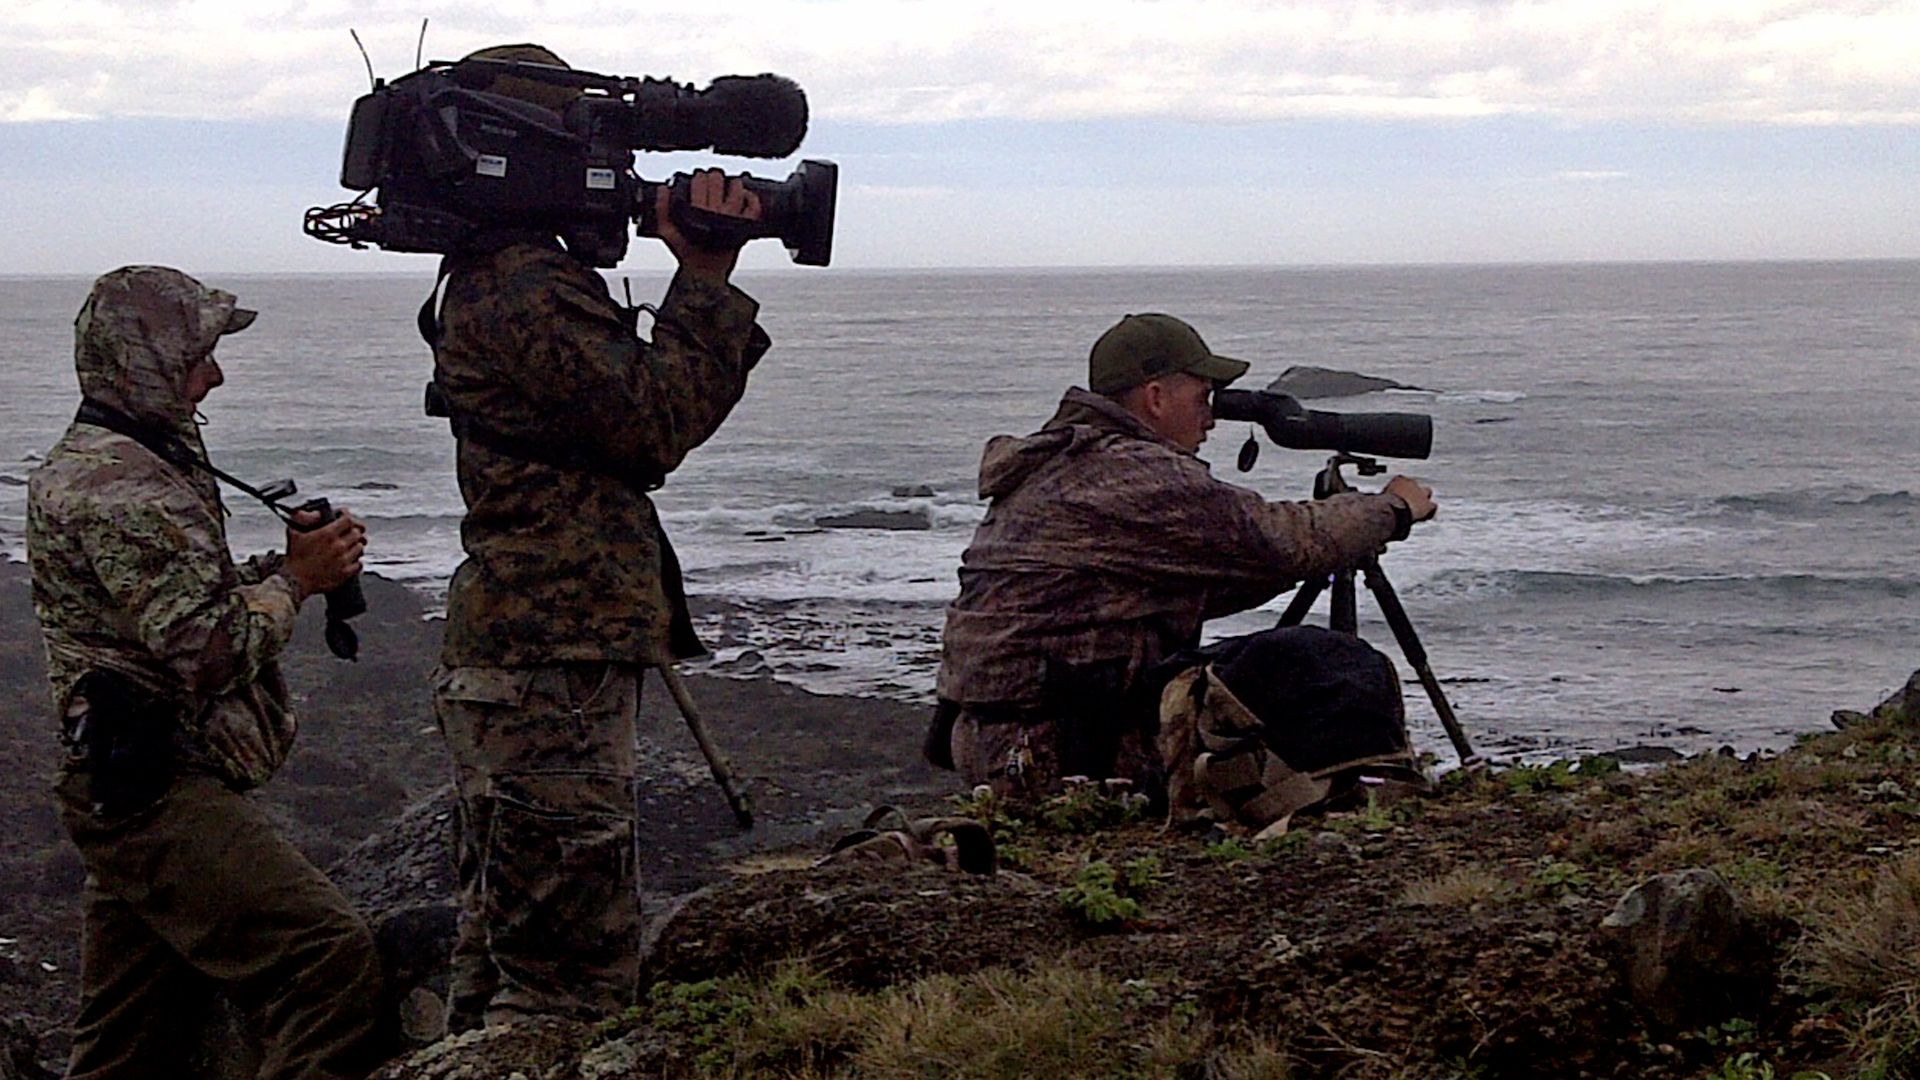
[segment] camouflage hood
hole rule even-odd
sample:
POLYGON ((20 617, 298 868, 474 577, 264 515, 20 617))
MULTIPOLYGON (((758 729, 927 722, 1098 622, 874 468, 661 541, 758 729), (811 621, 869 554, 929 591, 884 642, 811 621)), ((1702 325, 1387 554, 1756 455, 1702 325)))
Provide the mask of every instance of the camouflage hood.
POLYGON ((153 266, 130 266, 100 276, 75 320, 75 361, 81 392, 87 397, 165 430, 190 436, 195 433, 190 419, 195 408, 186 393, 187 375, 194 365, 211 351, 221 335, 243 329, 252 323, 257 313, 237 306, 233 294, 208 287, 175 269, 153 266))
POLYGON ((1013 492, 1046 463, 1060 456, 1080 452, 1109 436, 1119 434, 1154 442, 1184 453, 1157 434, 1117 402, 1078 387, 1068 389, 1053 417, 1036 433, 1024 437, 1000 436, 990 439, 983 454, 979 476, 979 496, 983 499, 997 499, 1013 492))

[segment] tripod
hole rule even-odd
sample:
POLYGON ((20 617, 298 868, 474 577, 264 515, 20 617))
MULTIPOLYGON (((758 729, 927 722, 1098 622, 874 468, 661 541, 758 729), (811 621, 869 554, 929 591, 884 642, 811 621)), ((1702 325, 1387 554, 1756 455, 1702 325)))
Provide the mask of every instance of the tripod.
MULTIPOLYGON (((1401 602, 1375 556, 1369 555, 1358 568, 1407 660, 1414 669, 1464 769, 1478 767, 1484 762, 1473 750, 1428 662, 1428 657, 1401 602)), ((1301 583, 1278 622, 1280 626, 1300 625, 1322 592, 1331 586, 1328 628, 1357 635, 1357 612, 1354 571, 1350 569, 1301 583)), ((1332 455, 1314 480, 1314 499, 1325 499, 1351 490, 1340 469, 1351 464, 1364 476, 1380 475, 1386 468, 1373 458, 1343 452, 1332 455)))

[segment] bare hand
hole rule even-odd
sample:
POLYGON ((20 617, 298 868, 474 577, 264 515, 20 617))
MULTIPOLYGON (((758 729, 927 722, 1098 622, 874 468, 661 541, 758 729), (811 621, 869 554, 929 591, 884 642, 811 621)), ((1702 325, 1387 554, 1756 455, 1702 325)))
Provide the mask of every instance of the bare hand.
POLYGON ((319 515, 311 511, 296 512, 286 532, 287 552, 284 571, 295 581, 301 600, 316 593, 323 593, 344 584, 362 570, 362 556, 366 547, 365 526, 357 519, 343 509, 332 522, 319 526, 319 515))
MULTIPOLYGON (((688 185, 688 202, 697 209, 750 221, 761 220, 763 209, 759 195, 738 178, 730 178, 718 167, 694 171, 688 185)), ((736 264, 739 246, 722 252, 700 248, 686 237, 673 222, 669 213, 670 188, 663 184, 657 190, 654 218, 657 233, 687 272, 726 281, 736 264)))
POLYGON ((1402 475, 1396 475, 1390 479, 1382 490, 1383 494, 1396 496, 1406 503, 1411 512, 1413 521, 1418 522, 1432 519, 1437 512, 1437 505, 1433 498, 1431 488, 1412 478, 1402 475))

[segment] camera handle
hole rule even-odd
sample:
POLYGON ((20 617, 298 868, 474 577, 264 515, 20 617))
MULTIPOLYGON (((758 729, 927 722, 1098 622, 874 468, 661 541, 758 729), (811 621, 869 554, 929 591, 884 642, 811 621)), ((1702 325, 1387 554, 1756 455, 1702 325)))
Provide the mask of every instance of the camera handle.
POLYGON ((818 266, 830 265, 837 188, 837 164, 808 158, 785 180, 764 179, 748 173, 728 174, 759 197, 762 215, 757 219, 747 219, 697 208, 690 202, 691 174, 678 172, 664 182, 640 180, 635 191, 635 218, 638 234, 657 237, 656 192, 663 182, 669 191, 668 216, 681 233, 696 246, 709 251, 735 250, 754 238, 777 238, 783 242, 796 264, 818 266))
MULTIPOLYGON (((1485 765, 1485 760, 1474 751, 1430 665, 1428 656, 1401 601, 1379 564, 1378 556, 1368 555, 1357 567, 1406 659, 1412 666, 1463 768, 1474 769, 1485 765)), ((1328 626, 1334 630, 1357 635, 1357 610, 1354 570, 1348 569, 1301 583, 1279 620, 1279 626, 1298 626, 1311 610, 1321 593, 1331 587, 1328 626)), ((1386 470, 1377 460, 1360 455, 1336 453, 1314 479, 1314 499, 1325 499, 1352 490, 1340 469, 1351 464, 1364 476, 1378 475, 1386 470)))

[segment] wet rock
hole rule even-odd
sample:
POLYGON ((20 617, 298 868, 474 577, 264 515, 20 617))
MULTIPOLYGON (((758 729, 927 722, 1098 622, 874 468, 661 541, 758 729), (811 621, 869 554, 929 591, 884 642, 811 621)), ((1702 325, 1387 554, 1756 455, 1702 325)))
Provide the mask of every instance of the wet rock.
POLYGON ((39 1040, 35 1033, 32 1017, 18 1016, 0 1021, 0 1080, 52 1080, 57 1074, 42 1067, 38 1060, 39 1040))
POLYGON ((447 969, 457 925, 451 845, 456 802, 449 784, 419 800, 328 868, 330 878, 366 917, 387 978, 389 1009, 399 1009, 399 1025, 412 1046, 435 1039, 444 1033, 444 1009, 433 1015, 446 990, 447 969), (419 995, 434 999, 430 1007, 419 995))
POLYGON ((771 675, 773 668, 765 656, 756 650, 749 649, 728 660, 714 662, 709 670, 718 674, 723 674, 733 677, 745 677, 771 675))
POLYGON ((794 955, 832 956, 836 981, 861 988, 891 985, 936 971, 961 974, 987 967, 1017 965, 1031 959, 1035 942, 1070 940, 1077 932, 1053 891, 1020 874, 972 875, 928 867, 854 863, 770 872, 717 884, 691 896, 663 920, 644 961, 648 981, 696 982, 766 965, 794 955), (968 940, 965 950, 954 949, 955 936, 964 933, 968 940))
POLYGON ((898 498, 926 498, 931 497, 936 493, 930 485, 923 484, 895 486, 891 492, 892 496, 898 498))
POLYGON ((1639 744, 1633 746, 1611 751, 1606 755, 1624 765, 1631 764, 1662 764, 1680 760, 1684 757, 1682 753, 1670 747, 1647 744, 1639 744))
POLYGON ((581 1023, 553 1017, 540 1017, 505 1026, 488 1027, 443 1039, 375 1072, 375 1080, 472 1080, 519 1077, 530 1079, 578 1075, 576 1067, 582 1050, 591 1042, 591 1027, 581 1023))
POLYGON ((1885 722, 1897 724, 1920 725, 1920 670, 1916 670, 1902 688, 1883 701, 1868 714, 1853 710, 1836 710, 1831 717, 1832 725, 1842 730, 1871 722, 1885 722))
POLYGON ((818 516, 813 523, 823 528, 892 530, 897 531, 913 531, 930 530, 932 526, 931 516, 925 509, 893 510, 863 509, 844 514, 818 516))
POLYGON ((457 910, 450 896, 398 909, 370 913, 369 922, 391 991, 402 997, 430 983, 443 989, 457 927, 457 910))
POLYGON ((1294 365, 1282 372, 1266 389, 1273 392, 1288 394, 1301 399, 1343 397, 1390 389, 1420 389, 1391 379, 1364 375, 1348 371, 1308 365, 1294 365))
POLYGON ((428 1045, 443 1039, 447 1034, 447 1018, 445 1005, 440 996, 422 986, 417 986, 401 1001, 399 1027, 402 1038, 412 1045, 428 1045))
POLYGON ((1658 876, 1630 890, 1601 923, 1601 939, 1612 952, 1615 969, 1631 1002, 1652 1023, 1667 1030, 1696 1027, 1735 1015, 1748 1016, 1771 994, 1775 971, 1765 932, 1721 876, 1711 870, 1691 869, 1658 876))

